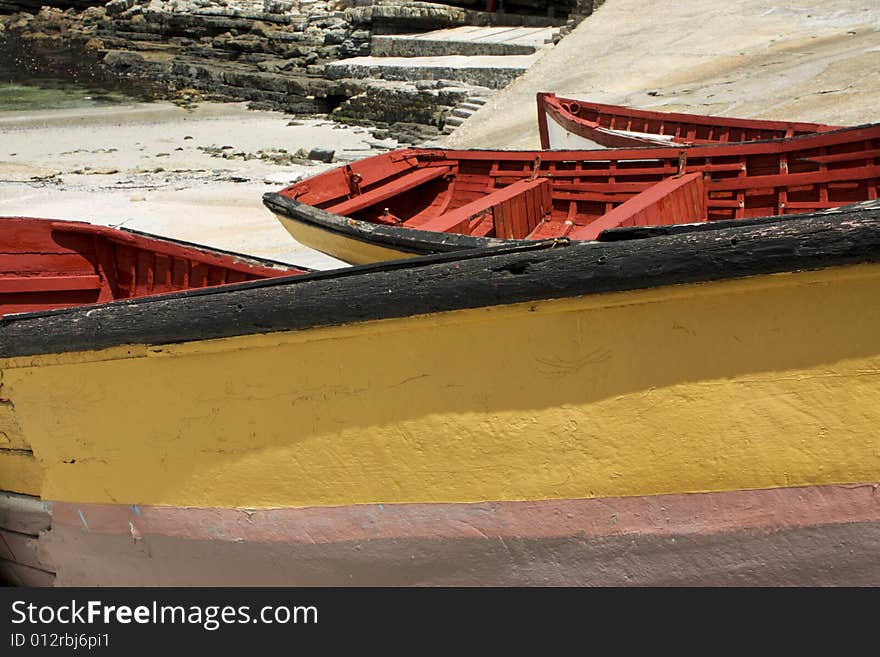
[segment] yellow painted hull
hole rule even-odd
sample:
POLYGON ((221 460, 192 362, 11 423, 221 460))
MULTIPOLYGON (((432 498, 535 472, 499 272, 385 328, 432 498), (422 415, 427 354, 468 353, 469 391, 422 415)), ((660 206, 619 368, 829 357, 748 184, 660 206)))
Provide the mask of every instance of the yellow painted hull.
POLYGON ((785 487, 880 480, 880 305, 880 265, 868 264, 449 312, 328 327, 155 346, 135 345, 80 352, 2 359, 2 397, 14 401, 15 419, 39 467, 23 478, 9 477, 9 455, 0 458, 1 487, 58 501, 247 508, 588 498, 785 487))
POLYGON ((299 243, 353 265, 367 264, 414 257, 419 254, 409 253, 369 243, 349 237, 340 233, 327 230, 294 220, 277 213, 273 213, 292 237, 299 243))

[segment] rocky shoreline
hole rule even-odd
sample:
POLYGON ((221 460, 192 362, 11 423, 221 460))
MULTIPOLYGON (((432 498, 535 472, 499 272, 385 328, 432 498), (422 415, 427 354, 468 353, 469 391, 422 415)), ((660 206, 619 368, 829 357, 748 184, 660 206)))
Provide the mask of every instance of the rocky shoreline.
POLYGON ((115 0, 102 4, 81 0, 63 3, 70 7, 43 7, 35 12, 32 0, 0 0, 0 12, 18 10, 0 16, 0 52, 19 72, 37 75, 51 73, 129 86, 153 98, 176 98, 184 104, 201 98, 223 101, 249 101, 254 108, 279 110, 300 114, 329 114, 340 122, 377 124, 403 143, 417 143, 437 136, 456 107, 474 97, 488 98, 492 89, 506 85, 515 74, 504 70, 487 77, 484 85, 456 79, 405 79, 392 73, 379 80, 334 63, 371 54, 373 36, 479 24, 542 25, 563 22, 545 17, 489 14, 453 6, 423 2, 343 0, 115 0))

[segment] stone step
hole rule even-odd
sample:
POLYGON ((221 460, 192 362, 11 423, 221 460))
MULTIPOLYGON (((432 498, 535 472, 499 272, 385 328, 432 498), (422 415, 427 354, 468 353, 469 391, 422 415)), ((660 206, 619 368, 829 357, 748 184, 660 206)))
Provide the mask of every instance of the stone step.
POLYGON ((555 28, 461 26, 451 29, 437 30, 425 33, 398 35, 375 35, 372 40, 372 55, 386 57, 412 57, 458 55, 479 56, 529 55, 551 43, 555 28))
POLYGON ((373 36, 371 50, 372 56, 393 57, 439 56, 450 55, 464 55, 468 56, 491 55, 503 56, 510 55, 525 55, 532 54, 536 51, 535 47, 528 45, 496 43, 479 43, 463 41, 432 41, 421 38, 411 38, 403 36, 383 36, 373 36))
POLYGON ((456 127, 464 123, 465 119, 461 117, 455 116, 448 116, 445 120, 444 127, 448 126, 452 126, 456 127))
POLYGON ((473 110, 465 109, 460 105, 452 109, 451 116, 456 117, 464 118, 464 119, 468 118, 473 114, 473 110))
POLYGON ((483 97, 468 97, 466 100, 467 103, 478 105, 480 106, 485 105, 489 98, 483 97))
MULTIPOLYGON (((467 102, 467 101, 458 105, 458 108, 461 109, 470 111, 472 113, 480 109, 485 102, 481 103, 467 102)), ((470 101, 470 99, 467 100, 470 101)))
POLYGON ((401 81, 432 80, 453 80, 494 89, 502 88, 527 70, 539 55, 515 55, 511 56, 478 56, 474 57, 458 56, 428 57, 357 57, 329 63, 324 66, 324 75, 331 79, 353 78, 357 79, 370 78, 401 81))

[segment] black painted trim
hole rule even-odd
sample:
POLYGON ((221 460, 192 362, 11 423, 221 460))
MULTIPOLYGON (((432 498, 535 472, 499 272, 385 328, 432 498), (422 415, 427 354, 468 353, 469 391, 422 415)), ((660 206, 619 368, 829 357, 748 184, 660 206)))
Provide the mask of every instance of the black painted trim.
POLYGON ((223 249, 198 243, 181 240, 120 226, 116 229, 127 233, 146 238, 169 243, 209 253, 233 257, 248 263, 276 269, 289 269, 293 268, 308 272, 316 271, 315 269, 298 264, 285 262, 223 249))
POLYGON ((642 239, 686 233, 712 231, 741 226, 757 226, 771 223, 797 220, 807 217, 835 214, 868 209, 880 209, 880 201, 872 200, 841 207, 824 210, 808 214, 780 215, 745 219, 723 220, 683 224, 625 227, 606 229, 599 234, 598 241, 607 242, 625 240, 642 239))
POLYGON ((129 344, 159 344, 338 325, 364 321, 525 302, 729 279, 762 274, 823 268, 880 261, 880 209, 858 208, 832 214, 818 213, 790 220, 614 242, 575 242, 561 249, 542 242, 523 248, 505 247, 441 256, 256 282, 189 294, 70 309, 51 313, 10 316, 0 322, 0 357, 87 350, 129 344))
POLYGON ((525 242, 525 240, 507 240, 492 238, 483 238, 457 234, 436 232, 376 224, 339 215, 294 200, 277 193, 268 193, 263 195, 263 203, 270 210, 291 220, 375 246, 385 247, 413 255, 426 255, 468 249, 483 248, 525 242))

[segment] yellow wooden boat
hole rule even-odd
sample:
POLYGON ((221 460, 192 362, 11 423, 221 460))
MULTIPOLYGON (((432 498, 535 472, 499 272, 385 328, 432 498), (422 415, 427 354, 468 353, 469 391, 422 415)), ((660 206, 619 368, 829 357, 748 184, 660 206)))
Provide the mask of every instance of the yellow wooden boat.
POLYGON ((3 435, 0 453, 0 570, 10 582, 66 585, 323 584, 879 584, 880 365, 880 208, 863 207, 785 218, 609 231, 604 242, 544 243, 472 251, 77 308, 9 316, 0 321, 0 359, 3 435))

